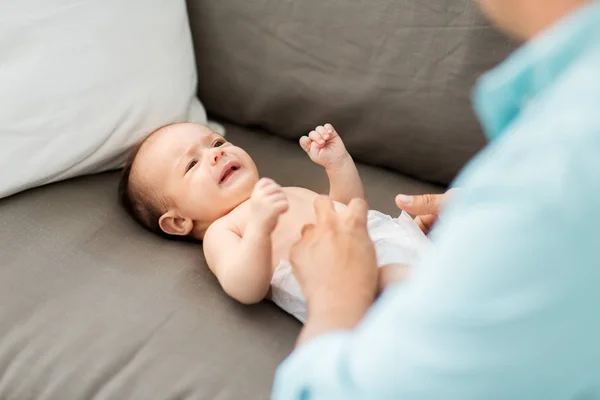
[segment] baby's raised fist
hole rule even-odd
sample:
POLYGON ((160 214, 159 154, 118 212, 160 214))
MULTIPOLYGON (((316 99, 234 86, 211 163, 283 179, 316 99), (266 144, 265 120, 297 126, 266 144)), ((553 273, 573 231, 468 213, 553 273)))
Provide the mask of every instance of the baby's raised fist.
POLYGON ((325 126, 319 126, 312 131, 306 136, 300 137, 300 145, 309 156, 313 162, 326 168, 333 166, 338 162, 349 156, 341 138, 331 124, 325 124, 325 126))

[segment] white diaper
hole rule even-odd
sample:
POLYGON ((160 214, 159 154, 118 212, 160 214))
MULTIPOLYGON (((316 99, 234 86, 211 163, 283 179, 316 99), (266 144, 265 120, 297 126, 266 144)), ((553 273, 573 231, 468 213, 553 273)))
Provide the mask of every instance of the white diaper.
MULTIPOLYGON (((375 247, 378 266, 394 263, 414 264, 429 244, 429 240, 405 211, 396 219, 377 211, 368 211, 368 232, 375 247)), ((307 309, 305 300, 298 283, 293 274, 292 267, 288 260, 281 260, 271 280, 272 294, 272 301, 287 312, 291 314, 304 323, 307 315, 307 309)))

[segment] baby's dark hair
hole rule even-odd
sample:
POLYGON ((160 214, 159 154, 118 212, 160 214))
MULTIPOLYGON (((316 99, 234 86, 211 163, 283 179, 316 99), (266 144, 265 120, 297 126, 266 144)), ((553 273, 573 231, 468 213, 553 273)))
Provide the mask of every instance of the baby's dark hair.
POLYGON ((133 147, 121 176, 118 188, 118 193, 119 201, 126 211, 136 222, 149 231, 167 239, 183 241, 197 241, 190 236, 171 235, 163 231, 159 223, 160 218, 167 210, 168 205, 166 199, 158 195, 150 188, 143 184, 142 179, 132 179, 132 168, 138 153, 149 136, 133 147))

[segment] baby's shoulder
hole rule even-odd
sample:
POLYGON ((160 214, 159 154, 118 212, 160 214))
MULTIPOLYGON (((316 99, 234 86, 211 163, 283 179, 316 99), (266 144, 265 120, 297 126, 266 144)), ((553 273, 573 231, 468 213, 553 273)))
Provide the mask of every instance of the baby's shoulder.
POLYGON ((232 218, 231 213, 220 218, 211 224, 207 229, 203 240, 204 244, 211 243, 219 240, 225 235, 229 235, 233 233, 238 236, 241 236, 238 228, 234 218, 232 218))

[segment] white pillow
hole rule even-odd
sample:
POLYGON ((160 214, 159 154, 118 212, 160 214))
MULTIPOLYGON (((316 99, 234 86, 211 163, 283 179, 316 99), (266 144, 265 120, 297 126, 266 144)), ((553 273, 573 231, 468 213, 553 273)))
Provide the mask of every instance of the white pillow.
POLYGON ((177 121, 206 122, 206 112, 195 97, 197 79, 185 0, 17 0, 0 2, 0 198, 28 188, 84 174, 122 167, 128 149, 141 138, 160 126, 177 121))

